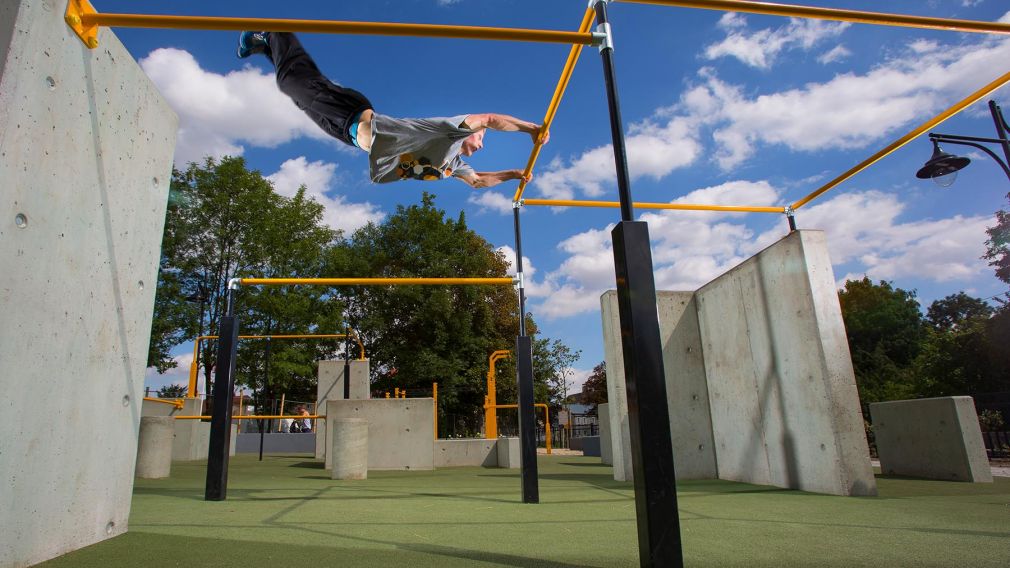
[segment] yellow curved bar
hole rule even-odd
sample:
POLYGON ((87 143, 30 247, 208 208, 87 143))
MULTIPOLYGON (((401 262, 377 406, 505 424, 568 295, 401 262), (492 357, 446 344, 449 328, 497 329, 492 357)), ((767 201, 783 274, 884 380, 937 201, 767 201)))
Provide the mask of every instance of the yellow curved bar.
POLYGON ((506 277, 499 278, 245 278, 239 279, 239 283, 244 286, 265 285, 315 285, 338 286, 363 285, 513 285, 514 279, 506 277))
POLYGON ((822 186, 818 189, 792 205, 792 209, 798 209, 816 198, 862 171, 917 137, 938 125, 967 107, 985 97, 997 89, 1010 82, 1010 71, 965 98, 933 118, 927 121, 907 134, 822 186))
MULTIPOLYGON (((548 455, 552 455, 551 430, 549 416, 549 406, 544 403, 535 403, 534 406, 543 408, 545 413, 545 423, 546 445, 546 450, 548 455)), ((518 408, 518 404, 506 404, 504 405, 493 405, 493 408, 518 408)))
MULTIPOLYGON (((636 202, 633 207, 644 209, 679 210, 704 211, 738 212, 785 213, 785 207, 757 206, 732 206, 665 203, 646 203, 636 202)), ((526 205, 542 206, 581 207, 601 207, 616 208, 620 207, 620 202, 610 201, 564 200, 540 199, 527 199, 522 202, 526 205)))
MULTIPOLYGON (((573 45, 570 51, 558 83, 548 107, 542 126, 541 132, 549 132, 551 126, 574 69, 582 50, 583 45, 573 45)), ((538 139, 533 148, 523 175, 528 178, 531 174, 543 145, 538 139)), ((580 33, 588 32, 592 23, 594 14, 593 8, 587 8, 579 28, 580 33)), ((526 181, 521 181, 512 202, 520 200, 527 184, 526 181)))
POLYGON ((84 42, 91 48, 97 47, 97 42, 89 42, 84 35, 98 27, 117 27, 240 31, 255 30, 361 35, 406 36, 539 42, 588 45, 593 43, 593 34, 567 31, 491 27, 373 22, 254 18, 98 13, 85 1, 73 1, 68 8, 66 19, 78 32, 84 42))
POLYGON ((143 400, 148 401, 159 403, 174 405, 177 409, 181 409, 184 407, 184 403, 178 399, 164 399, 152 397, 144 397, 143 400))
POLYGON ((890 26, 981 33, 1010 34, 1010 24, 993 22, 930 17, 840 9, 739 0, 618 0, 624 2, 726 11, 839 21, 890 26))

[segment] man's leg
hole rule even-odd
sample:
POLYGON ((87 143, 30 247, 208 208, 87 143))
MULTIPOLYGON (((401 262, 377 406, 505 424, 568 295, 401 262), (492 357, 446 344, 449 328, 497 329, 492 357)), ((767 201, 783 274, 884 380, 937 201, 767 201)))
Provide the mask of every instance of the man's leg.
POLYGON ((270 32, 268 36, 269 48, 266 53, 275 65, 277 83, 281 91, 287 95, 315 122, 327 133, 352 146, 348 131, 351 120, 366 109, 373 108, 369 100, 358 91, 336 85, 325 77, 294 34, 283 32, 270 32))

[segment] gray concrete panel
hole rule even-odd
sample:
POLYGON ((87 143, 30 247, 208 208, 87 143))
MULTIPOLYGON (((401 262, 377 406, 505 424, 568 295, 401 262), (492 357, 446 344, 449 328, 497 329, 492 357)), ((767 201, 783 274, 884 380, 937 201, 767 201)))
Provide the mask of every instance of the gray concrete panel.
MULTIPOLYGON (((327 419, 344 418, 362 418, 368 422, 368 466, 370 470, 432 470, 434 466, 434 411, 432 398, 413 398, 407 399, 329 400, 326 406, 327 419)), ((325 468, 332 469, 332 456, 327 452, 325 468)), ((332 430, 332 423, 326 426, 332 430)), ((327 435, 332 436, 331 430, 327 435)))
POLYGON ((875 495, 876 488, 869 461, 851 364, 845 364, 849 356, 824 235, 817 231, 796 231, 697 291, 699 316, 710 395, 719 478, 841 495, 875 495))
POLYGON ((145 372, 162 235, 178 120, 137 64, 108 28, 99 30, 100 48, 89 51, 63 21, 66 2, 54 0, 0 1, 0 35, 3 71, 0 80, 0 171, 4 196, 0 218, 0 302, 4 307, 4 325, 0 327, 0 389, 6 398, 0 417, 0 471, 5 498, 0 511, 0 566, 27 566, 123 533, 128 526, 145 372))
POLYGON ((611 429, 609 413, 609 403, 600 403, 597 408, 600 432, 600 443, 601 461, 603 464, 612 465, 613 461, 611 433, 611 429))
POLYGON ((964 396, 874 403, 870 405, 877 448, 882 472, 889 475, 900 475, 943 480, 977 482, 993 482, 992 475, 972 398, 964 396))
MULTIPOLYGON (((316 409, 318 413, 324 413, 327 400, 344 399, 344 360, 324 360, 318 362, 317 399, 316 409)), ((350 399, 370 399, 370 364, 368 359, 349 361, 350 387, 350 399)), ((316 419, 315 424, 316 437, 315 458, 323 459, 329 446, 326 442, 326 430, 325 419, 316 419)))
POLYGON ((141 416, 135 474, 138 478, 156 479, 170 477, 172 457, 172 443, 174 435, 174 418, 167 416, 141 416))
POLYGON ((520 439, 517 437, 499 437, 497 440, 497 460, 499 468, 514 469, 521 469, 521 455, 520 439))
POLYGON ((497 448, 497 441, 486 439, 440 439, 435 441, 434 452, 434 464, 435 468, 442 467, 474 466, 491 467, 497 467, 498 463, 497 448))
POLYGON ((620 324, 617 291, 611 290, 600 296, 607 377, 611 446, 614 479, 618 481, 629 481, 633 480, 630 438, 630 429, 625 382, 623 352, 621 342, 620 324))

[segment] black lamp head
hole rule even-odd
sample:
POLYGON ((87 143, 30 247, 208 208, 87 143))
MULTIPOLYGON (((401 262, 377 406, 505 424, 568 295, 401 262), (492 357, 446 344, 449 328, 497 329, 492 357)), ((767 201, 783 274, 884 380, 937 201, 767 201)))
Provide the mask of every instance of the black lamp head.
POLYGON ((934 147, 933 155, 916 174, 916 177, 922 179, 932 179, 942 186, 947 186, 951 184, 956 176, 956 172, 967 166, 970 162, 970 158, 953 155, 943 151, 936 140, 932 140, 934 147), (948 180, 949 182, 943 183, 948 180))

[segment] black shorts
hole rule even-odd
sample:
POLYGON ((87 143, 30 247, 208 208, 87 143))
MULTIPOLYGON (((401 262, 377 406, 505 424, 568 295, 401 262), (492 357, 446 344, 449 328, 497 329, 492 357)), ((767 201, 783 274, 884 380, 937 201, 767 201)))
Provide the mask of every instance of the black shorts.
POLYGON ((347 144, 354 146, 349 131, 353 119, 373 106, 361 92, 335 84, 323 75, 294 34, 285 32, 272 32, 268 35, 269 45, 268 55, 275 65, 277 83, 281 91, 287 95, 318 125, 327 133, 347 144))

